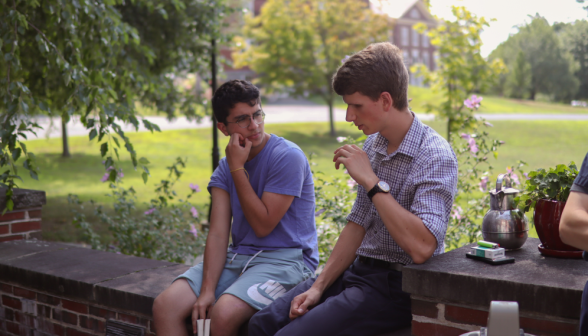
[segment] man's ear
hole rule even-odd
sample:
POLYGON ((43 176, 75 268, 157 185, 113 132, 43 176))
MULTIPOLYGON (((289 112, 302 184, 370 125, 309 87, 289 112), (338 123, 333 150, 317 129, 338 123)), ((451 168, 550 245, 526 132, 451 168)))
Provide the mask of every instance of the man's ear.
POLYGON ((393 100, 391 96, 388 92, 382 92, 380 96, 380 98, 382 101, 382 107, 384 111, 389 112, 393 105, 393 100))
POLYGON ((225 136, 229 136, 229 134, 227 130, 227 126, 223 123, 222 122, 218 122, 217 125, 217 129, 221 131, 225 136))

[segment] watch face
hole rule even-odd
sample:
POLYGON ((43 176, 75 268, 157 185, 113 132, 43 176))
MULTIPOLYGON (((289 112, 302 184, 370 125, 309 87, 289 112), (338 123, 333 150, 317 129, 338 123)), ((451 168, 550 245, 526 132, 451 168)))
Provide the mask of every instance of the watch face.
POLYGON ((387 193, 390 191, 390 187, 389 186, 386 182, 382 181, 380 181, 379 180, 378 185, 380 188, 382 190, 387 193))

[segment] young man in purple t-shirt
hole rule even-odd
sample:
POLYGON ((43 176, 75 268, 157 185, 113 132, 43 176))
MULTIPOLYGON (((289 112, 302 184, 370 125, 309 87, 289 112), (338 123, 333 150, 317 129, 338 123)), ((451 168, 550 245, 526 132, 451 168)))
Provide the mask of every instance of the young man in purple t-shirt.
POLYGON ((155 328, 159 335, 187 335, 185 318, 191 315, 194 331, 198 319, 211 318, 211 333, 215 336, 236 335, 240 326, 255 313, 313 274, 318 264, 318 252, 314 213, 314 189, 312 176, 307 159, 299 147, 290 141, 264 132, 264 113, 261 108, 259 90, 248 81, 234 80, 224 84, 215 92, 212 103, 218 129, 230 139, 225 151, 227 156, 222 159, 211 177, 208 189, 212 196, 211 222, 204 255, 204 262, 193 267, 179 277, 155 299, 153 309, 155 328), (229 247, 229 234, 233 240, 229 247))

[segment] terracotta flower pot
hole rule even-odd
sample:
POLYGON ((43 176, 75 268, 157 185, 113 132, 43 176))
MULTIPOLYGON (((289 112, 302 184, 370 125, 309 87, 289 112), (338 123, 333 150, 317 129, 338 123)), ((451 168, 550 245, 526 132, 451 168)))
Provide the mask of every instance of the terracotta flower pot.
POLYGON ((538 236, 542 244, 545 249, 560 251, 580 251, 580 250, 563 243, 560 238, 559 231, 559 227, 560 219, 566 203, 565 202, 543 199, 537 201, 534 213, 534 222, 538 236))

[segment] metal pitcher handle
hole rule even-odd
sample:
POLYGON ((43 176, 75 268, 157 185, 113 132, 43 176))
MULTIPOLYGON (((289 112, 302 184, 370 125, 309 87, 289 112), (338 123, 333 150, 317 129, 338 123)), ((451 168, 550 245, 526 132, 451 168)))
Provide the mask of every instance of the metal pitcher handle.
POLYGON ((496 191, 498 192, 502 190, 502 185, 504 180, 505 187, 507 188, 511 188, 512 186, 512 184, 510 176, 507 174, 500 174, 497 178, 496 187, 496 191))

